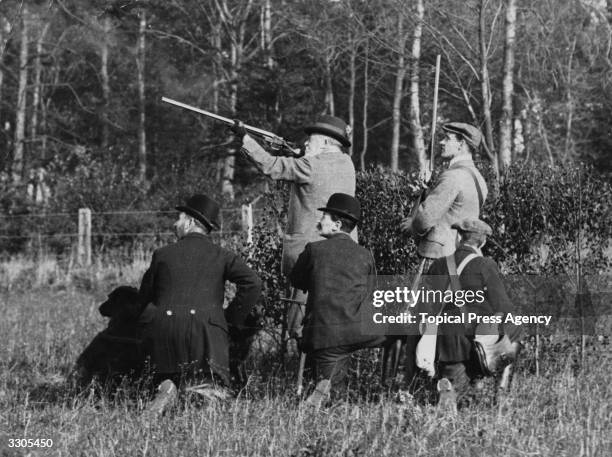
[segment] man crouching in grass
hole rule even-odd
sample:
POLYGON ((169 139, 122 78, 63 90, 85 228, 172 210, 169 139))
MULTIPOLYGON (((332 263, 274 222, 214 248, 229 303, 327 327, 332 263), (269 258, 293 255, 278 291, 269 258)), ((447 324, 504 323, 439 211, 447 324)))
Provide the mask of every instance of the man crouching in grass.
POLYGON ((349 194, 335 193, 329 199, 326 207, 318 209, 324 213, 317 225, 318 232, 325 240, 309 243, 299 257, 290 275, 292 287, 308 292, 303 333, 299 348, 307 354, 307 364, 313 368, 317 385, 314 392, 305 402, 318 409, 328 398, 331 391, 338 391, 345 381, 351 354, 359 349, 375 347, 382 344, 384 337, 363 334, 361 325, 362 307, 367 306, 368 292, 368 276, 375 274, 374 261, 369 251, 356 243, 349 235, 360 220, 360 202, 349 194))

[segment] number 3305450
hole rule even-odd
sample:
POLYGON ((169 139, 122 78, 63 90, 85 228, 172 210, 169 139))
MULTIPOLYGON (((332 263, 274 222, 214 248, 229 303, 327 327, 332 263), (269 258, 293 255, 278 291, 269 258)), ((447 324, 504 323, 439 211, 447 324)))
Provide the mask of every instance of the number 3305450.
POLYGON ((29 448, 36 447, 45 448, 49 448, 53 446, 53 439, 28 439, 22 438, 20 439, 9 439, 8 446, 10 448, 29 448))

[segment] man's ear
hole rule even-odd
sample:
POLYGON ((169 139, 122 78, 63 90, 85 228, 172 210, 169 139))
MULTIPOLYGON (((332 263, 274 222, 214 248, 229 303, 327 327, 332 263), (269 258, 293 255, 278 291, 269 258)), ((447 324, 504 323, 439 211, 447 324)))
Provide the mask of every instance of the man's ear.
POLYGON ((334 227, 337 229, 334 231, 341 231, 342 226, 342 222, 340 219, 336 221, 334 221, 334 227))

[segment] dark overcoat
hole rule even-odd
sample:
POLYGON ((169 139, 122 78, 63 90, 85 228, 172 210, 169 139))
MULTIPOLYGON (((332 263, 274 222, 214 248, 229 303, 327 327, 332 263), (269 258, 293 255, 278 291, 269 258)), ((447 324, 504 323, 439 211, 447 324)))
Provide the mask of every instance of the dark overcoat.
POLYGON ((292 286, 308 292, 304 325, 302 347, 305 352, 346 345, 362 344, 371 346, 384 339, 379 336, 374 336, 364 333, 361 319, 367 319, 370 302, 369 278, 376 273, 371 252, 360 246, 346 233, 339 233, 327 239, 307 244, 304 251, 299 256, 290 276, 292 286))
MULTIPOLYGON (((450 302, 445 305, 443 312, 449 315, 455 315, 473 313, 483 316, 499 313, 506 314, 513 311, 513 306, 506 292, 499 270, 495 261, 488 257, 479 256, 470 260, 459 276, 461 290, 477 292, 482 290, 483 302, 476 300, 459 308, 450 302)), ((439 327, 437 344, 438 360, 445 363, 458 362, 469 360, 471 356, 473 335, 476 327, 476 323, 466 324, 459 332, 456 326, 461 324, 444 324, 439 327)), ((428 271, 427 286, 439 290, 445 290, 448 285, 448 270, 445 258, 435 260, 428 271)), ((455 252, 454 256, 457 267, 470 254, 480 252, 468 245, 460 244, 455 252)), ((516 339, 517 327, 504 326, 504 330, 512 340, 516 339)), ((433 311, 435 315, 439 308, 433 311)))
POLYGON ((227 383, 229 376, 229 353, 228 324, 239 329, 261 293, 261 283, 257 276, 239 256, 213 243, 208 236, 198 233, 190 233, 175 243, 154 251, 152 263, 143 278, 140 291, 144 299, 153 303, 156 308, 155 316, 145 330, 146 341, 152 364, 158 373, 176 374, 185 369, 211 371, 227 383), (236 295, 224 312, 224 289, 226 279, 237 285, 236 295))

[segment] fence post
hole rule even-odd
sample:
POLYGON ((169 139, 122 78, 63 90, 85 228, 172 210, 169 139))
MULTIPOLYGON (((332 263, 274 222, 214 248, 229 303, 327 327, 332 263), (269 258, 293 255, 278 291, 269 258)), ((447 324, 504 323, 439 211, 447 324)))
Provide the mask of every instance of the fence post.
POLYGON ((91 210, 88 208, 80 208, 78 212, 78 247, 77 251, 78 263, 81 266, 90 266, 92 262, 91 241, 91 210))
POLYGON ((241 209, 242 221, 243 230, 247 231, 247 244, 251 244, 253 240, 253 208, 251 203, 247 205, 242 205, 241 209))

